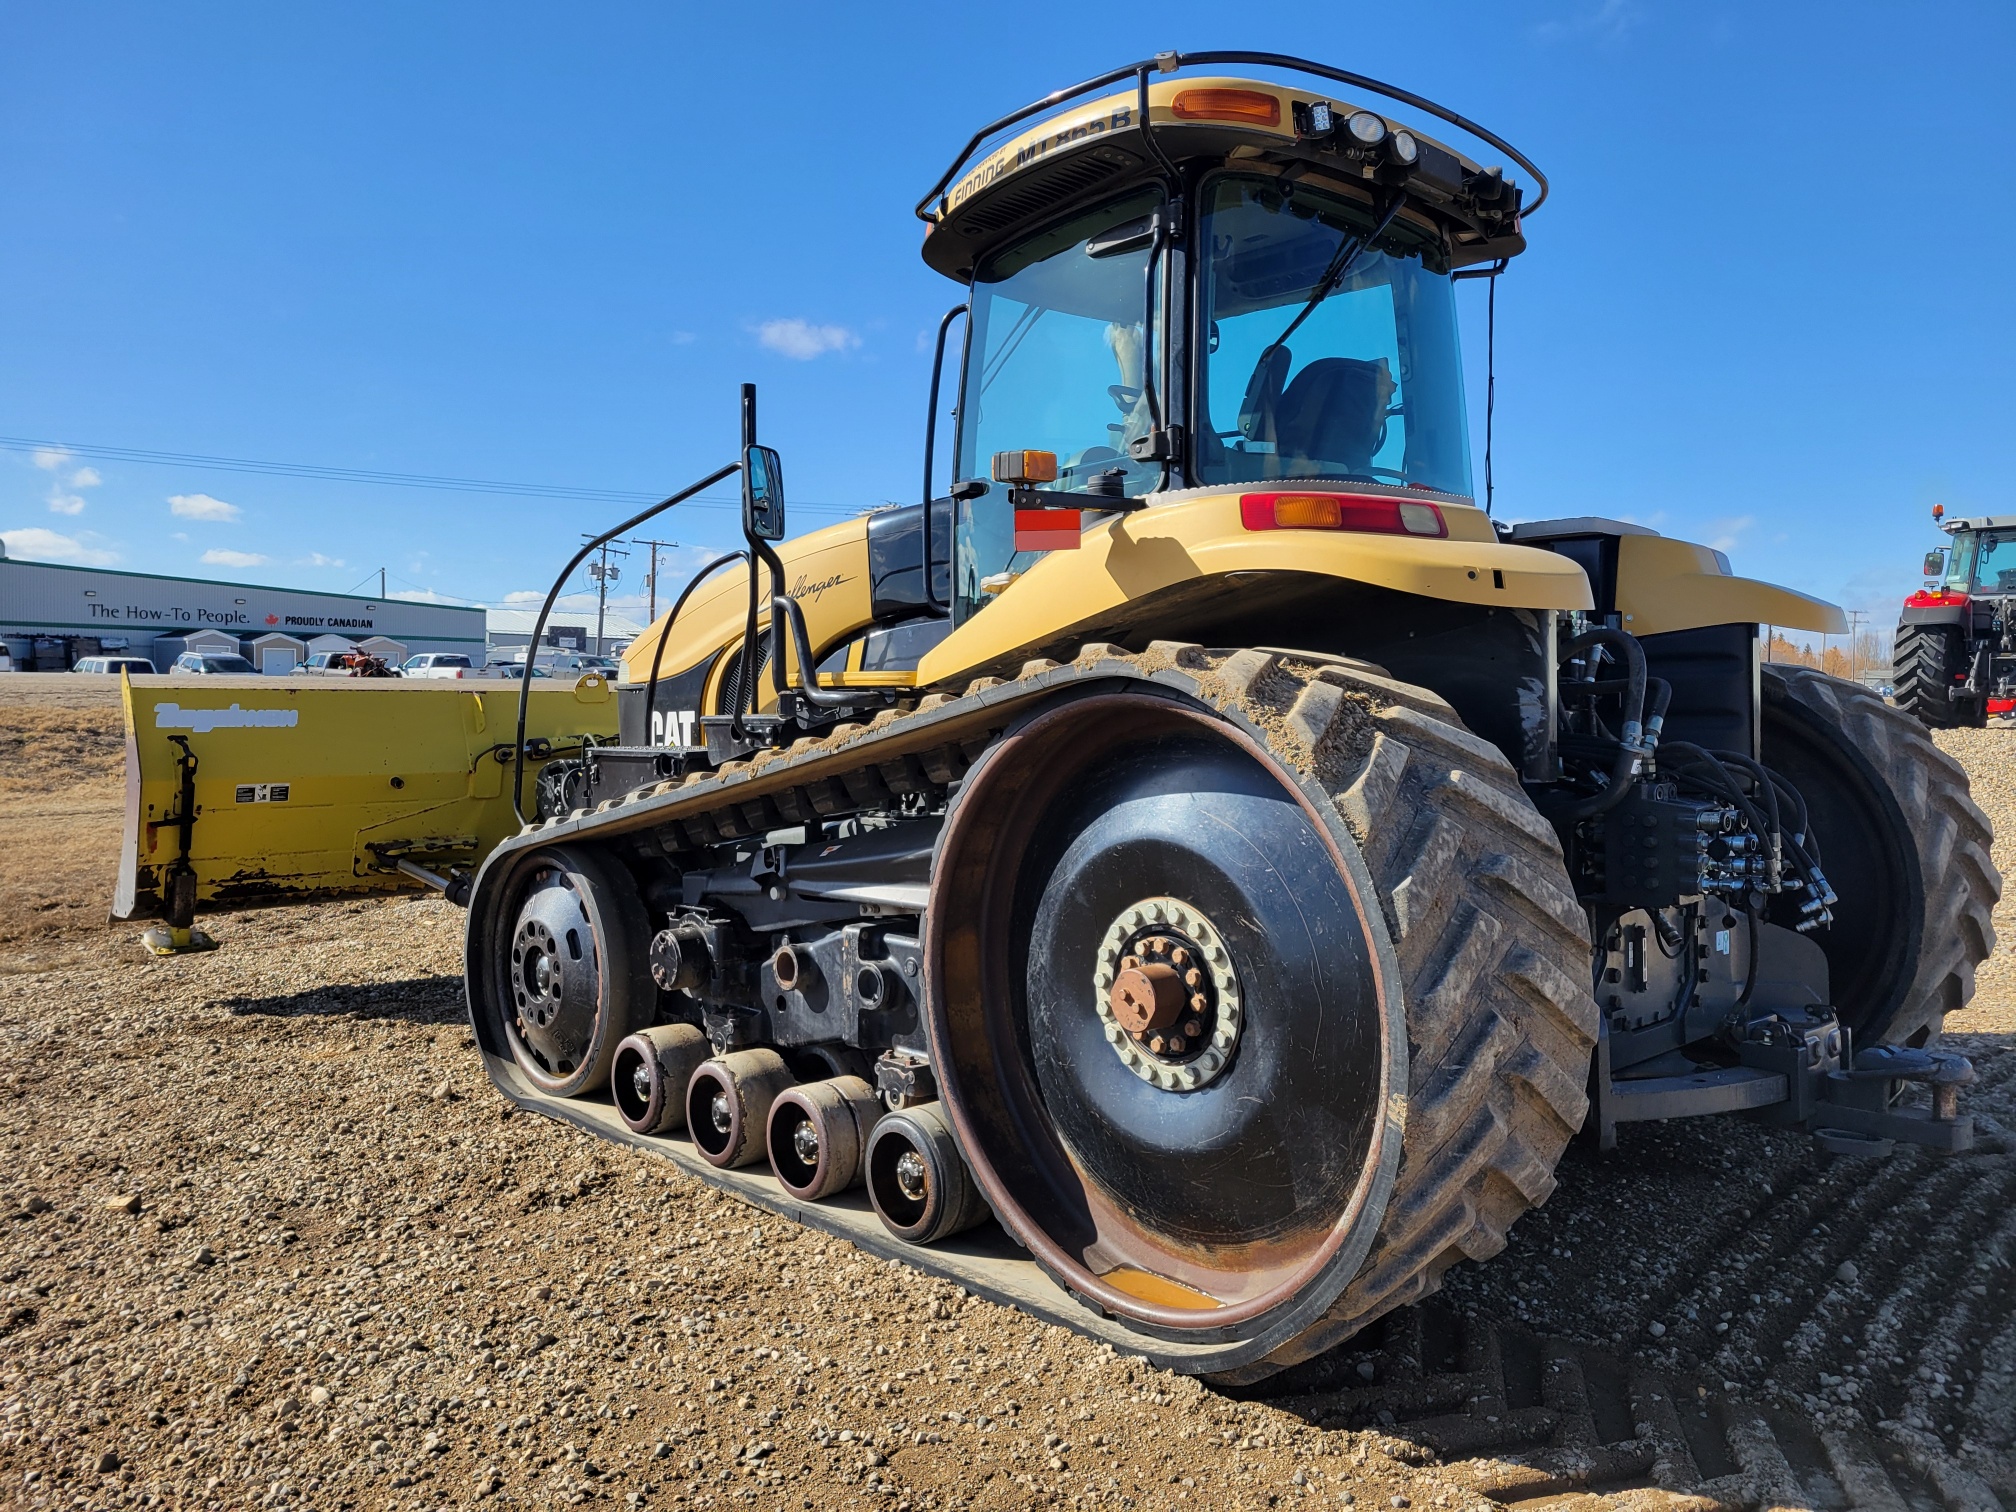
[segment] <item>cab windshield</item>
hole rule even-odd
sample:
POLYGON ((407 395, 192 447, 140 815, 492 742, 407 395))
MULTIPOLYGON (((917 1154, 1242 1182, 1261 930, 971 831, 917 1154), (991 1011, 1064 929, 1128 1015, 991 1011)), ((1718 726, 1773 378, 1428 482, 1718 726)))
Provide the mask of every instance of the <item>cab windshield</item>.
POLYGON ((2016 533, 1989 532, 1977 533, 1971 531, 1956 537, 1946 582, 1952 589, 1993 594, 2016 592, 2016 533))
MULTIPOLYGON (((1126 454, 1127 443, 1151 429, 1148 401, 1142 390, 1147 267, 1160 190, 1148 190, 1074 218, 984 261, 976 270, 959 431, 959 477, 986 479, 994 452, 1031 449, 1053 451, 1059 460, 1058 490, 1136 496, 1156 487, 1161 477, 1160 465, 1135 463, 1126 454)), ((1039 554, 1014 552, 1012 513, 1000 489, 962 504, 956 527, 955 593, 959 617, 968 615, 1039 554)))
POLYGON ((1470 498, 1472 487, 1453 288, 1447 274, 1428 265, 1435 249, 1399 220, 1368 250, 1358 246, 1376 224, 1370 208, 1298 185, 1286 193, 1271 180, 1224 175, 1203 191, 1200 341, 1204 348, 1195 435, 1196 481, 1209 486, 1299 478, 1421 488, 1470 498))

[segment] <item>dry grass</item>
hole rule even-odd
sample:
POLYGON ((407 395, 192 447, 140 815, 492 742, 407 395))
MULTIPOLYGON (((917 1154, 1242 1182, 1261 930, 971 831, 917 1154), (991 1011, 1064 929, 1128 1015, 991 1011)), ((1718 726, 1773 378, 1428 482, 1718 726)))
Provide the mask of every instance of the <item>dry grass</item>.
POLYGON ((47 674, 0 675, 0 899, 0 974, 37 970, 82 958, 108 947, 116 936, 107 923, 118 858, 123 797, 123 723, 115 684, 95 678, 71 680, 47 674))

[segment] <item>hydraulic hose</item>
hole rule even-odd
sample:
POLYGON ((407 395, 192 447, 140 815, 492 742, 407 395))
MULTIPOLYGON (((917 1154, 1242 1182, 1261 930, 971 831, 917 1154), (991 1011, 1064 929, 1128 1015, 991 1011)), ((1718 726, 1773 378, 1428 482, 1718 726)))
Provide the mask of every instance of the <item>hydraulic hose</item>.
MULTIPOLYGON (((1635 786, 1650 748, 1645 739, 1645 720, 1648 678, 1643 650, 1636 638, 1620 630, 1594 626, 1571 640, 1559 653, 1564 661, 1597 647, 1610 651, 1623 665, 1625 677, 1563 683, 1562 697, 1599 696, 1622 693, 1624 706, 1623 726, 1606 784, 1600 791, 1579 798, 1559 800, 1548 805, 1549 816, 1561 822, 1574 822, 1598 816, 1619 804, 1635 786)), ((1662 682, 1664 698, 1657 711, 1662 719, 1672 691, 1662 682)))
MULTIPOLYGON (((1636 638, 1623 631, 1604 627, 1592 627, 1573 639, 1562 649, 1561 658, 1565 661, 1598 645, 1616 654, 1625 667, 1625 700, 1622 739, 1625 746, 1642 755, 1643 727, 1648 676, 1643 650, 1636 638)), ((1583 685, 1570 683, 1563 686, 1563 694, 1579 693, 1583 685)))

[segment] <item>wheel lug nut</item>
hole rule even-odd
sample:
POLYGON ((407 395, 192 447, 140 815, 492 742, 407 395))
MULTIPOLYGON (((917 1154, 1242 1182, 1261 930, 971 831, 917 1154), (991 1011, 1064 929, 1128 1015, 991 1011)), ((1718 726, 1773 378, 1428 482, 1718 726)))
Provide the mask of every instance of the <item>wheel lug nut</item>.
POLYGON ((1168 1041, 1165 1036, 1157 1034, 1150 1037, 1147 1042, 1148 1049, 1155 1053, 1160 1054, 1165 1052, 1168 1046, 1168 1041))
POLYGON ((1201 1019, 1192 1018, 1185 1021, 1181 1026, 1182 1034, 1190 1038, 1195 1038, 1201 1036, 1203 1027, 1201 1019))
POLYGON ((1179 968, 1187 966, 1191 959, 1190 952, 1186 949, 1178 947, 1171 954, 1171 963, 1179 968))
POLYGON ((1194 991, 1202 987, 1204 980, 1203 973, 1198 969, 1193 967, 1184 973, 1184 984, 1194 991))
POLYGON ((1168 1038, 1166 1048, 1168 1054, 1182 1054, 1186 1048, 1186 1042, 1183 1036, 1175 1035, 1168 1038))
POLYGON ((1209 1007, 1208 1000, 1203 993, 1197 993, 1190 998, 1190 1008, 1195 1013, 1202 1014, 1209 1007))
POLYGON ((1138 969, 1142 963, 1139 957, 1135 955, 1130 955, 1122 958, 1121 967, 1124 970, 1138 969))

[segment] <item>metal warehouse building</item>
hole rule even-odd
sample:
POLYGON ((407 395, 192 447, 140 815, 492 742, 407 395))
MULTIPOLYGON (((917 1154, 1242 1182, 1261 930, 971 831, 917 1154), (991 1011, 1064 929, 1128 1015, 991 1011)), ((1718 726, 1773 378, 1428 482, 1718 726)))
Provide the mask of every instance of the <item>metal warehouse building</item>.
POLYGON ((116 651, 146 656, 164 671, 183 650, 236 650, 265 672, 285 673, 312 652, 362 646, 373 653, 397 657, 431 651, 466 653, 479 664, 485 653, 485 611, 479 609, 16 560, 0 555, 0 637, 18 670, 65 670, 81 657, 116 651))

